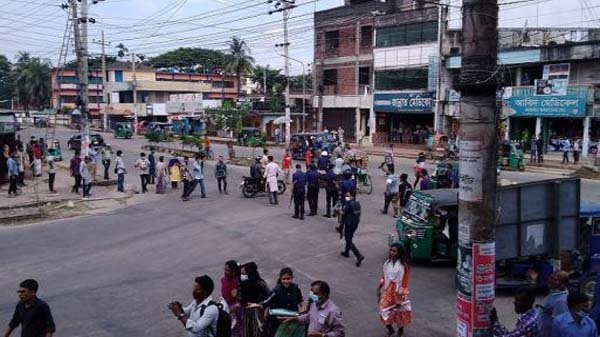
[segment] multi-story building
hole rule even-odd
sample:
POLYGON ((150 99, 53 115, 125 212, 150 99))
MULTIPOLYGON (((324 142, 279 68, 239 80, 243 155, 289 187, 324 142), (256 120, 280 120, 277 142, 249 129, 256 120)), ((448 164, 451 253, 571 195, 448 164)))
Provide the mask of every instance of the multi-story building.
POLYGON ((368 120, 372 106, 373 32, 374 15, 387 10, 391 4, 378 1, 364 0, 346 0, 345 5, 327 10, 316 12, 314 16, 315 30, 314 67, 315 89, 313 106, 318 109, 319 118, 323 122, 318 126, 332 130, 341 125, 345 130, 346 138, 354 140, 358 136, 368 136, 370 132, 368 120))
MULTIPOLYGON (((597 38, 600 34, 599 29, 533 29, 527 30, 499 29, 498 78, 503 86, 502 94, 499 98, 502 108, 501 134, 508 140, 529 141, 533 136, 540 135, 548 151, 556 150, 560 147, 561 139, 582 140, 582 151, 585 156, 589 152, 595 153, 597 147, 596 143, 600 135, 600 122, 597 118, 600 114, 600 44, 597 38)), ((455 131, 460 122, 460 95, 458 91, 450 90, 445 93, 443 114, 440 118, 451 119, 455 131)), ((448 56, 444 63, 445 68, 457 77, 461 67, 461 56, 448 56)))
MULTIPOLYGON (((51 104, 53 108, 61 109, 62 107, 75 108, 79 95, 79 80, 76 69, 52 69, 51 74, 52 91, 51 104)), ((101 71, 89 71, 89 84, 88 88, 89 102, 89 112, 92 117, 99 117, 104 106, 103 93, 103 84, 101 71)))

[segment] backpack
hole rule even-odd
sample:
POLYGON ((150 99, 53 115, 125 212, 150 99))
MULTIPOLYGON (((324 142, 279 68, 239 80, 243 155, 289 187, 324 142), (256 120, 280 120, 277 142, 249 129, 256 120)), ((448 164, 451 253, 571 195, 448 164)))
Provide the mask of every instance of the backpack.
MULTIPOLYGON (((207 326, 215 337, 231 337, 231 333, 232 319, 230 314, 223 310, 223 306, 221 303, 217 303, 213 301, 209 301, 208 306, 213 305, 217 307, 218 311, 217 329, 216 333, 212 331, 212 325, 207 326)), ((200 316, 203 316, 205 310, 207 306, 203 306, 201 309, 200 316)))

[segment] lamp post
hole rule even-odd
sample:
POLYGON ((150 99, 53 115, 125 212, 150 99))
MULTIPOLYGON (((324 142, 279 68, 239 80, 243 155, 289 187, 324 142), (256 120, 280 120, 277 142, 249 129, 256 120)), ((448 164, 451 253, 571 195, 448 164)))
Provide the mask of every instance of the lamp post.
POLYGON ((297 59, 290 57, 291 56, 279 55, 291 60, 298 62, 302 67, 302 83, 303 87, 302 92, 303 96, 302 101, 302 130, 305 131, 306 104, 305 100, 306 92, 306 75, 305 71, 306 65, 305 63, 297 59))

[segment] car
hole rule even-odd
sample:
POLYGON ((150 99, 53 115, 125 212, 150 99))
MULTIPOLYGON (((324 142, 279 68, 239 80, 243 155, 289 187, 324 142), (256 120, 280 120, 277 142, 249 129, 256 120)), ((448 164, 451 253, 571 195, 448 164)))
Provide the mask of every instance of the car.
POLYGON ((44 128, 48 127, 49 123, 48 117, 44 116, 35 116, 34 119, 34 126, 40 128, 44 128))
MULTIPOLYGON (((81 147, 81 143, 82 135, 80 134, 75 134, 77 135, 73 135, 68 141, 67 144, 69 149, 72 150, 79 150, 81 147)), ((100 134, 90 134, 91 147, 92 146, 96 148, 99 147, 103 147, 106 145, 105 144, 104 140, 100 134)))

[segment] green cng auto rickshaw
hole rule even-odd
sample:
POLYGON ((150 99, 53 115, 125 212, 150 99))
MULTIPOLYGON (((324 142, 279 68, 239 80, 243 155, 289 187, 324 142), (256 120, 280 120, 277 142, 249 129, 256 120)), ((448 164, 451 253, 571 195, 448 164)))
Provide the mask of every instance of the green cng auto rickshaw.
POLYGON ((260 129, 252 127, 244 127, 238 136, 238 143, 240 146, 259 147, 263 147, 265 144, 265 139, 261 133, 260 129))
POLYGON ((523 151, 519 142, 513 141, 505 141, 500 143, 498 149, 498 167, 502 169, 525 171, 524 159, 524 155, 523 151))
POLYGON ((113 134, 114 138, 121 138, 130 139, 133 135, 132 127, 132 123, 130 122, 118 122, 114 124, 113 134))
POLYGON ((442 261, 451 261, 456 259, 458 236, 458 189, 445 189, 414 191, 409 198, 408 202, 396 224, 399 239, 407 248, 410 258, 415 261, 437 262, 442 261))

